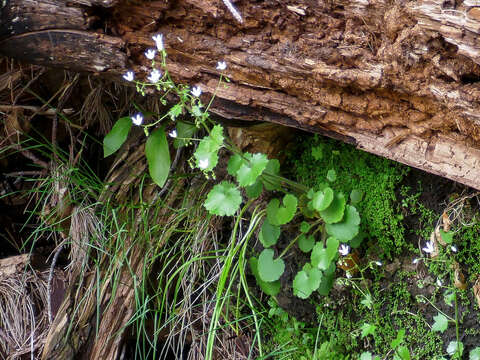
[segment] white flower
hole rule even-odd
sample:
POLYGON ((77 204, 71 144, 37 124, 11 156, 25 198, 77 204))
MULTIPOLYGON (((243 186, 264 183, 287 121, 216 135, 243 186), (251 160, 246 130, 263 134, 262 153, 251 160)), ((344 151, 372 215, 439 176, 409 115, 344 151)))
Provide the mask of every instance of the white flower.
POLYGON ((434 245, 433 241, 427 241, 424 248, 421 249, 426 253, 428 253, 430 254, 434 252, 434 245))
POLYGON ((162 75, 162 74, 159 70, 155 69, 153 69, 150 74, 147 78, 151 83, 157 83, 160 79, 162 75))
POLYGON ((135 125, 140 126, 143 122, 143 115, 141 113, 137 113, 137 114, 131 117, 132 121, 135 125))
POLYGON ((216 69, 222 71, 226 69, 227 67, 227 65, 225 61, 219 61, 217 64, 217 65, 216 69))
POLYGON ((350 251, 350 247, 349 246, 345 244, 341 244, 339 248, 339 253, 343 256, 344 256, 348 255, 350 251))
POLYGON ((418 258, 414 258, 412 262, 412 264, 416 264, 421 260, 418 258))
POLYGON ((177 132, 175 128, 174 130, 170 131, 169 134, 170 137, 175 138, 177 137, 177 132))
POLYGON ((193 96, 198 97, 201 95, 202 91, 200 87, 197 86, 192 88, 191 93, 193 96))
POLYGON ((147 58, 151 60, 153 60, 156 54, 156 50, 152 49, 149 49, 144 53, 147 58))
POLYGON ((130 81, 130 82, 134 80, 134 77, 135 75, 133 71, 128 71, 127 73, 123 75, 123 77, 126 81, 130 81))
POLYGON ((352 274, 351 273, 347 271, 346 273, 346 277, 350 279, 351 277, 352 279, 352 274))
POLYGON ((451 245, 451 251, 455 253, 458 252, 458 248, 454 245, 451 245))
POLYGON ((443 284, 441 280, 442 279, 437 278, 436 282, 437 286, 441 287, 443 284))
POLYGON ((155 35, 151 38, 155 41, 158 51, 162 51, 164 50, 163 35, 164 34, 158 34, 156 35, 155 35))
POLYGON ((203 159, 199 161, 199 165, 198 165, 200 169, 204 170, 205 169, 209 166, 209 160, 207 159, 203 159))
POLYGON ((378 266, 382 266, 382 262, 378 261, 375 261, 375 264, 378 266))

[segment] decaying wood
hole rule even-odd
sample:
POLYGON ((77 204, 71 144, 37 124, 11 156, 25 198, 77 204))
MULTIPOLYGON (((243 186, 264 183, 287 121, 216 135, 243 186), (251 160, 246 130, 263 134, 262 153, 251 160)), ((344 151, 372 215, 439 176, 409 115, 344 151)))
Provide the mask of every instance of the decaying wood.
POLYGON ((169 58, 168 67, 177 80, 201 86, 207 98, 214 92, 219 73, 215 68, 217 60, 226 60, 229 66, 226 72, 232 81, 228 87, 220 89, 212 110, 219 115, 238 120, 259 120, 275 122, 344 139, 365 150, 444 176, 480 189, 480 168, 475 166, 479 160, 480 120, 480 2, 472 0, 462 2, 433 0, 388 2, 383 0, 299 2, 295 1, 234 2, 245 22, 237 23, 222 1, 168 1, 140 2, 76 1, 70 3, 56 0, 12 0, 3 8, 0 50, 4 54, 47 65, 118 76, 128 69, 134 69, 140 78, 146 75, 150 65, 143 55, 145 48, 153 46, 151 35, 160 32, 164 34, 169 58), (98 6, 109 6, 99 12, 98 6))

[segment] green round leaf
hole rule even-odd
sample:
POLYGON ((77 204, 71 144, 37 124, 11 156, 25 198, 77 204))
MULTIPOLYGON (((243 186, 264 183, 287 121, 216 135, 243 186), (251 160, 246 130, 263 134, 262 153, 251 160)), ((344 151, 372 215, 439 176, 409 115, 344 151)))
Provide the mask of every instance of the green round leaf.
POLYGON ((326 249, 321 242, 317 242, 314 246, 311 253, 311 265, 321 270, 324 270, 328 269, 332 260, 329 254, 326 249))
POLYGON ((210 191, 204 204, 204 207, 212 214, 223 216, 225 215, 230 216, 234 215, 238 209, 242 201, 242 198, 240 192, 235 185, 227 181, 222 181, 222 182, 214 186, 211 191, 210 191))
POLYGON ((329 207, 323 211, 320 211, 320 214, 325 222, 329 224, 338 222, 342 220, 344 213, 346 201, 345 197, 342 192, 338 192, 334 194, 334 198, 329 207))
POLYGON ((117 120, 109 133, 104 137, 103 143, 104 157, 107 157, 115 152, 120 148, 127 138, 132 125, 132 121, 130 117, 124 117, 117 120))
POLYGON ((463 354, 464 346, 462 342, 452 341, 451 341, 448 346, 447 349, 447 353, 451 356, 455 356, 453 355, 460 356, 463 354))
POLYGON ((448 319, 443 314, 439 313, 435 316, 433 317, 434 323, 432 326, 432 331, 440 332, 442 333, 447 329, 448 325, 448 319))
POLYGON ((269 223, 268 219, 265 219, 265 220, 259 233, 259 239, 263 246, 268 248, 269 247, 276 244, 281 232, 281 230, 279 226, 273 225, 269 223))
POLYGON ((313 235, 307 236, 306 234, 302 234, 299 239, 298 241, 298 245, 301 251, 307 253, 311 251, 315 243, 315 240, 313 235))
POLYGON ((359 231, 360 217, 355 207, 347 204, 344 216, 343 221, 333 224, 326 224, 326 230, 328 234, 333 236, 342 241, 348 241, 353 239, 357 235, 359 231))
POLYGON ((321 282, 322 275, 321 271, 316 268, 311 268, 310 264, 306 264, 302 271, 298 272, 294 279, 293 284, 293 290, 294 294, 300 298, 305 299, 311 295, 313 291, 317 290, 321 282))
POLYGON ((291 221, 296 213, 298 200, 295 196, 291 194, 287 194, 283 199, 283 206, 280 206, 280 202, 279 199, 272 199, 269 203, 267 207, 267 217, 270 223, 276 225, 283 225, 291 221))
POLYGON ((364 232, 359 232, 352 240, 348 241, 348 243, 350 246, 350 247, 354 249, 359 247, 366 236, 366 233, 364 232))
POLYGON ((281 259, 273 259, 274 251, 270 249, 264 249, 260 254, 258 261, 258 270, 261 280, 268 282, 276 281, 280 278, 284 271, 285 267, 284 261, 281 259))
POLYGON ((480 360, 480 347, 475 347, 474 349, 470 351, 469 356, 469 360, 480 360))
POLYGON ((331 262, 330 266, 325 270, 324 271, 324 275, 327 276, 332 276, 334 275, 336 270, 336 266, 335 262, 331 262))
POLYGON ((155 183, 159 186, 163 187, 169 175, 171 163, 170 154, 168 144, 165 132, 163 128, 160 128, 151 133, 146 142, 145 151, 150 175, 155 183))
POLYGON ((328 256, 330 260, 331 261, 335 259, 338 254, 338 250, 339 248, 340 242, 337 238, 333 237, 329 237, 326 242, 326 247, 328 256))
POLYGON ((356 204, 360 202, 363 198, 363 191, 355 189, 351 191, 350 195, 350 199, 352 204, 356 204))
POLYGON ((327 172, 327 176, 326 176, 328 181, 330 182, 334 182, 336 179, 336 174, 335 170, 331 169, 327 172))
POLYGON ((311 201, 308 206, 312 208, 312 209, 320 212, 328 208, 332 202, 334 198, 334 193, 333 191, 329 186, 322 191, 318 191, 314 193, 311 201))
POLYGON ((246 152, 245 156, 247 161, 242 162, 235 175, 240 186, 244 187, 246 186, 253 185, 261 174, 265 169, 268 162, 267 155, 258 153, 253 155, 246 152))
POLYGON ((259 285, 262 291, 268 295, 272 296, 276 296, 280 291, 281 285, 279 280, 271 282, 266 282, 261 279, 258 272, 258 262, 257 258, 253 257, 249 259, 249 263, 250 267, 258 285, 259 285))
MULTIPOLYGON (((280 183, 278 179, 275 179, 269 176, 264 176, 266 177, 262 177, 263 184, 266 189, 270 191, 276 190, 280 188, 280 183)), ((280 171, 280 164, 278 160, 276 159, 270 159, 267 164, 265 171, 269 173, 269 174, 278 175, 280 171)))

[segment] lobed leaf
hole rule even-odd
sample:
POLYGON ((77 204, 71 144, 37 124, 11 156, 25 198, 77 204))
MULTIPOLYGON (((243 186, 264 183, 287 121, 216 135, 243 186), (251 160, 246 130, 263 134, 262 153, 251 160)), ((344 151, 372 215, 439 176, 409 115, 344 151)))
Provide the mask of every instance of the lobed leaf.
POLYGON ((214 186, 211 191, 210 191, 204 204, 204 207, 212 214, 223 216, 231 216, 235 214, 239 207, 242 201, 242 198, 240 192, 234 184, 230 182, 226 181, 222 181, 222 182, 214 186))
POLYGON ((296 213, 298 200, 294 195, 290 194, 286 194, 283 199, 283 206, 280 206, 280 202, 279 199, 272 199, 267 206, 267 217, 270 223, 276 225, 283 225, 291 221, 296 213))

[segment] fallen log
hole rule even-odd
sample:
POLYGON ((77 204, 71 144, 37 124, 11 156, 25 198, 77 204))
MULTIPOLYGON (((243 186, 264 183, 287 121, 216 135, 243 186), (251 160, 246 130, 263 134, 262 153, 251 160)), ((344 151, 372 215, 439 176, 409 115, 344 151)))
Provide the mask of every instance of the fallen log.
POLYGON ((178 81, 199 85, 205 93, 213 93, 219 73, 215 68, 217 60, 227 60, 231 85, 218 92, 212 111, 223 117, 238 120, 258 120, 274 122, 343 139, 365 150, 463 183, 480 190, 479 144, 480 98, 480 1, 470 0, 460 3, 451 0, 397 1, 392 5, 384 0, 310 2, 304 3, 272 1, 256 2, 239 1, 234 4, 243 18, 242 24, 236 20, 221 1, 177 1, 131 2, 108 1, 10 0, 1 9, 0 50, 2 54, 35 63, 119 78, 128 68, 145 75, 150 63, 143 55, 144 49, 152 44, 151 35, 164 33, 169 57, 168 68, 178 81))

